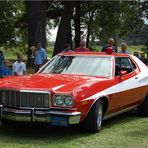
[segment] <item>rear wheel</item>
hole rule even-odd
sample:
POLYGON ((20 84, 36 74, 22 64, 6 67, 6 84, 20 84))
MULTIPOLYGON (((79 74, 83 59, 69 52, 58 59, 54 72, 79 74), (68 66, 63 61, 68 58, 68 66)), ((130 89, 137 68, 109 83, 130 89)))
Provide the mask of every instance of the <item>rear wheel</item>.
POLYGON ((147 117, 148 115, 148 95, 147 93, 146 97, 145 97, 143 102, 139 105, 137 109, 138 115, 147 117))
POLYGON ((98 100, 92 107, 87 116, 85 120, 85 129, 90 132, 96 133, 100 131, 102 127, 103 119, 103 114, 104 116, 103 109, 103 102, 100 100, 98 100))

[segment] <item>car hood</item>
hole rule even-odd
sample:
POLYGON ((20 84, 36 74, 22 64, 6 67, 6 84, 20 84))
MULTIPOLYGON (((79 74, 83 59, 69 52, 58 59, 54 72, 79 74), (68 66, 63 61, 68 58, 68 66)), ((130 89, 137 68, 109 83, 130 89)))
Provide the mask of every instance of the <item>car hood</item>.
POLYGON ((15 76, 7 78, 5 78, 1 81, 0 82, 0 87, 10 89, 15 89, 22 90, 20 89, 46 90, 50 91, 50 90, 54 91, 63 92, 71 92, 75 90, 75 91, 79 89, 79 90, 83 88, 88 88, 93 85, 97 83, 98 84, 104 83, 104 81, 108 81, 109 79, 101 77, 94 77, 78 75, 62 74, 33 74, 35 75, 21 76, 15 76))

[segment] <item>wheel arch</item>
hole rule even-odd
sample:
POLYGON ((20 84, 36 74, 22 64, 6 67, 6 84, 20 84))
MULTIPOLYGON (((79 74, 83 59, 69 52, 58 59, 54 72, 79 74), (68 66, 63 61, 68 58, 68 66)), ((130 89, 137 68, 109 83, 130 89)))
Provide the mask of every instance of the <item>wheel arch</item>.
POLYGON ((141 105, 145 100, 145 99, 148 95, 148 91, 144 96, 139 104, 138 106, 137 104, 137 107, 141 105))
POLYGON ((86 115, 85 116, 86 118, 91 109, 94 105, 96 103, 97 103, 98 100, 102 100, 103 101, 103 105, 104 109, 103 108, 104 111, 104 115, 107 110, 109 106, 109 97, 107 96, 102 96, 98 98, 92 103, 92 104, 89 109, 86 115))
POLYGON ((137 111, 138 115, 146 117, 148 117, 148 107, 147 109, 148 103, 148 92, 145 97, 144 98, 144 99, 141 104, 137 107, 137 111))

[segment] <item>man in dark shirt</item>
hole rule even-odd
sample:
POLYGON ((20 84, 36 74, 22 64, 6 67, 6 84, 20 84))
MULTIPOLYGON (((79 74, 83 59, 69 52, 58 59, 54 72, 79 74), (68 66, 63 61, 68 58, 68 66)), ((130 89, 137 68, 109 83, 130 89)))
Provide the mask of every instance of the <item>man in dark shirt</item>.
POLYGON ((64 50, 61 52, 74 52, 69 48, 71 48, 70 44, 67 44, 67 42, 64 46, 64 50))
POLYGON ((114 46, 114 39, 113 38, 109 38, 108 43, 107 45, 103 46, 102 51, 102 52, 106 52, 106 50, 108 47, 112 47, 112 48, 114 52, 118 52, 117 47, 114 46))
POLYGON ((148 65, 148 59, 145 58, 145 54, 143 53, 141 53, 140 58, 141 61, 147 65, 148 65))

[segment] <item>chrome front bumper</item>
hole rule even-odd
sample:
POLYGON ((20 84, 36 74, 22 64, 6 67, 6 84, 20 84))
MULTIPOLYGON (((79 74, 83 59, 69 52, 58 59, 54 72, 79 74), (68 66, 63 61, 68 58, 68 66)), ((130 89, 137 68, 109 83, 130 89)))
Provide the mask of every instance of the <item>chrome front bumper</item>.
MULTIPOLYGON (((80 118, 81 114, 80 112, 67 112, 51 110, 38 110, 34 108, 28 109, 16 109, 6 108, 2 106, 4 105, 0 105, 0 120, 9 120, 16 121, 33 122, 45 122, 52 123, 52 117, 61 118, 61 120, 65 118, 67 118, 67 125, 76 124, 80 122, 80 118)), ((53 121, 56 122, 60 122, 58 121, 53 121)), ((60 121, 63 122, 65 121, 60 121)))

